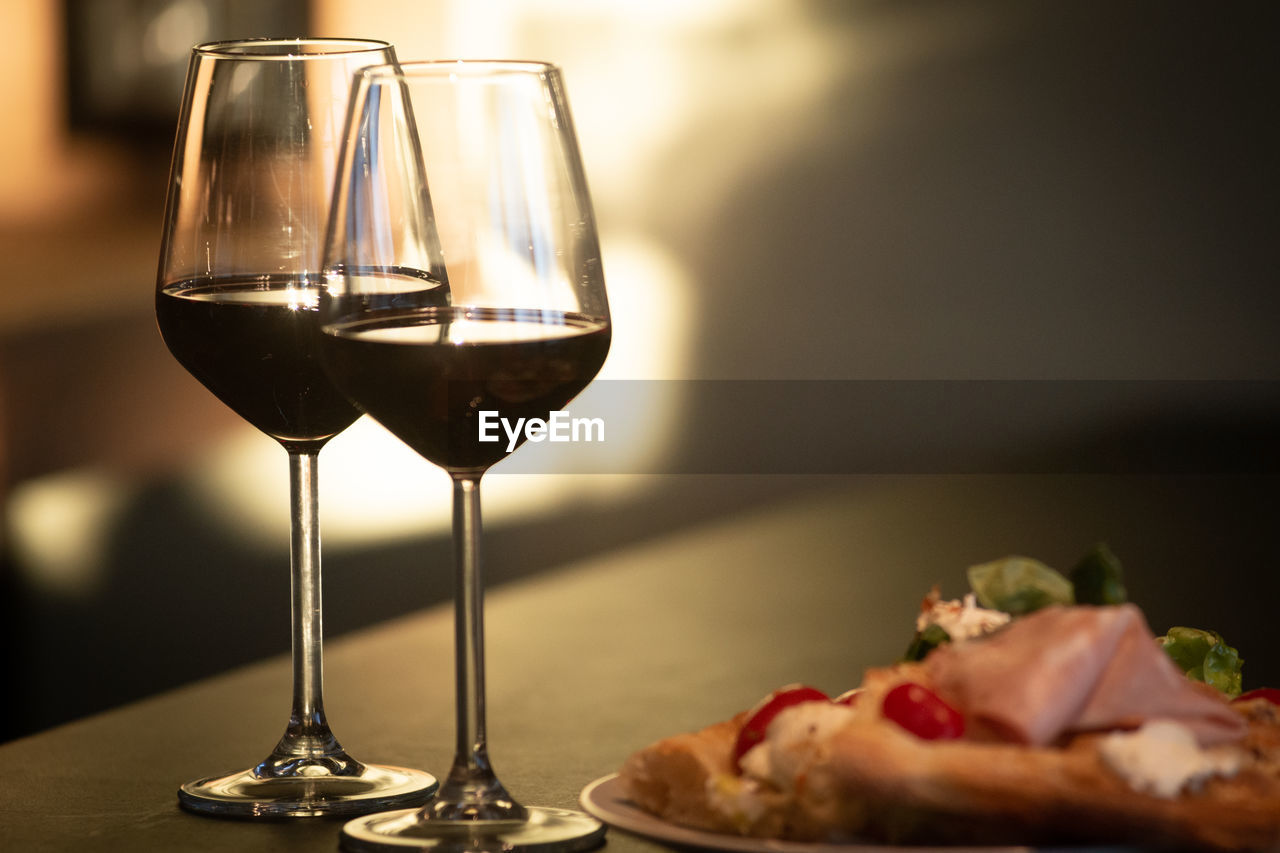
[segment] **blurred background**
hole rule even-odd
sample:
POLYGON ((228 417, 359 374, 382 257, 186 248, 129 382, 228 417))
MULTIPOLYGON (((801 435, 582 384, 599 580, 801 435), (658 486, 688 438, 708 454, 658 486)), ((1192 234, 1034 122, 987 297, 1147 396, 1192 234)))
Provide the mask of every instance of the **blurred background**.
MULTIPOLYGON (((169 154, 190 45, 217 38, 313 34, 389 38, 402 58, 513 57, 552 60, 564 68, 599 221, 616 332, 601 386, 628 396, 629 437, 605 475, 514 473, 485 480, 490 576, 495 585, 720 515, 825 489, 883 491, 902 481, 948 489, 979 560, 1021 549, 1063 568, 1103 537, 1127 564, 1154 628, 1181 621, 1221 629, 1249 660, 1245 681, 1280 683, 1273 610, 1280 597, 1277 497, 1280 354, 1275 239, 1277 224, 1275 13, 1270 4, 992 0, 282 0, 17 0, 2 5, 0 176, 0 638, 4 671, 0 739, 24 734, 288 649, 286 455, 221 405, 170 358, 154 326, 152 297, 169 154), (1007 495, 988 510, 962 502, 972 484, 1007 495)), ((364 420, 326 447, 321 467, 327 633, 332 636, 442 600, 449 594, 447 478, 364 420)), ((968 554, 918 568, 923 582, 959 582, 968 554)), ((931 531, 891 529, 884 536, 908 552, 931 531)), ((852 565, 874 590, 876 567, 852 565)), ((790 570, 803 583, 803 542, 790 570)))

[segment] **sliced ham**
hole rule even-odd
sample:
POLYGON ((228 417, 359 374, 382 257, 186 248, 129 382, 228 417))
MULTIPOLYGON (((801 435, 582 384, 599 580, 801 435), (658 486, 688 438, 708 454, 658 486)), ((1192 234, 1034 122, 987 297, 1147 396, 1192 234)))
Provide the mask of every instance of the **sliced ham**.
POLYGON ((1147 719, 1170 719, 1188 726, 1203 747, 1237 740, 1245 734, 1245 722, 1211 689, 1188 680, 1157 644, 1140 610, 1132 604, 1106 607, 1056 606, 1038 611, 985 638, 942 646, 929 655, 924 664, 938 692, 965 715, 968 722, 996 738, 1040 746, 1051 744, 1066 734, 1097 730, 1135 728, 1147 719))

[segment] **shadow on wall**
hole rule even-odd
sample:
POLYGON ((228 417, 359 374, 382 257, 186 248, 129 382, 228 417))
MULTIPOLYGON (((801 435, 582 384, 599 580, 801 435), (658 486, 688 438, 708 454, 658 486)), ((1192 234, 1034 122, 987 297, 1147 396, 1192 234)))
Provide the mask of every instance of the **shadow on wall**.
MULTIPOLYGON (((1274 203, 1280 178, 1273 161, 1280 139, 1269 107, 1277 79, 1269 38, 1274 12, 1255 6, 1209 11, 1202 3, 1032 3, 962 2, 809 4, 808 27, 845 46, 799 116, 789 115, 785 100, 770 111, 719 109, 714 95, 705 95, 706 111, 667 147, 642 215, 698 281, 696 314, 705 326, 691 361, 696 376, 718 378, 1276 378, 1280 372, 1274 320, 1280 313, 1268 236, 1280 227, 1274 203)), ((771 81, 753 75, 749 47, 736 60, 745 80, 738 101, 771 81)))

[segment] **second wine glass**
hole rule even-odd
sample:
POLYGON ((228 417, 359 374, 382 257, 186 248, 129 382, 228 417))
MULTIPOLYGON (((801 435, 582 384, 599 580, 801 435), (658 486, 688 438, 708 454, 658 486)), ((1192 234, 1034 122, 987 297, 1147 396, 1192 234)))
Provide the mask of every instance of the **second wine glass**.
POLYGON ((560 71, 544 63, 474 62, 418 62, 364 70, 353 87, 346 142, 335 185, 326 268, 329 282, 321 307, 323 361, 338 385, 356 404, 452 478, 455 567, 456 743, 453 765, 436 796, 423 808, 373 815, 348 822, 341 837, 344 849, 582 850, 600 843, 605 827, 587 815, 569 809, 524 806, 500 782, 490 763, 487 744, 479 483, 482 475, 509 453, 508 440, 485 441, 481 423, 545 421, 592 381, 608 354, 611 329, 596 229, 560 71))
POLYGON ((156 293, 157 318, 165 343, 179 362, 222 401, 288 450, 291 476, 293 705, 285 733, 273 751, 253 768, 185 783, 178 792, 182 806, 197 812, 236 817, 347 815, 425 801, 437 785, 435 778, 418 770, 360 763, 345 751, 329 728, 322 701, 320 547, 316 469, 320 449, 360 415, 321 368, 318 349, 318 308, 325 227, 350 82, 358 68, 395 61, 393 47, 381 41, 337 39, 254 40, 202 44, 193 49, 174 149, 156 293))

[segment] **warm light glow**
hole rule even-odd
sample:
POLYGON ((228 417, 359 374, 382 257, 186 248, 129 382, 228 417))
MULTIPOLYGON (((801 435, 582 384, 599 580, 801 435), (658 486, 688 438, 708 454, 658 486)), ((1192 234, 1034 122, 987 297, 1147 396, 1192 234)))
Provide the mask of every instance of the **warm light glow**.
POLYGON ((156 66, 183 60, 188 54, 191 46, 200 40, 209 27, 209 17, 205 4, 194 0, 180 0, 161 11, 148 26, 142 43, 147 62, 156 66))
POLYGON ((327 33, 392 32, 400 59, 475 57, 529 57, 549 61, 564 68, 574 123, 581 141, 590 185, 603 228, 668 220, 704 222, 746 175, 753 174, 824 119, 823 100, 833 87, 848 80, 848 66, 886 59, 883 47, 850 41, 848 28, 824 27, 803 4, 760 0, 611 0, 605 4, 572 0, 473 0, 428 4, 407 0, 359 4, 344 0, 316 0, 316 21, 327 33), (661 195, 675 185, 682 187, 678 199, 661 195), (697 155, 680 154, 691 146, 698 147, 697 155))
POLYGON ((9 545, 20 568, 34 589, 71 597, 89 597, 97 591, 104 580, 104 555, 114 523, 133 498, 133 490, 123 478, 93 470, 80 470, 42 478, 19 486, 7 497, 5 522, 11 537, 9 545))
POLYGON ((6 219, 29 219, 33 214, 42 216, 56 199, 49 182, 61 179, 58 161, 61 145, 57 129, 63 117, 57 88, 62 78, 58 71, 60 23, 53 3, 11 2, 5 5, 6 49, 0 53, 0 72, 6 80, 23 81, 21 85, 5 86, 0 97, 0 109, 6 117, 4 131, 0 136, 0 216, 0 222, 6 219))

